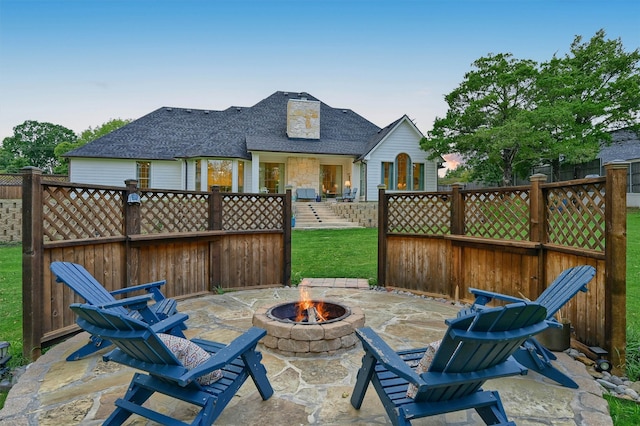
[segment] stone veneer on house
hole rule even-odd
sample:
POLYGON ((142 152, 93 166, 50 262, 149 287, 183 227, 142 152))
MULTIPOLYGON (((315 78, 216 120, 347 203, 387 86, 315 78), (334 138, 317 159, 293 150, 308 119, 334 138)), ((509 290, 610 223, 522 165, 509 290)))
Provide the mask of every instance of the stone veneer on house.
POLYGON ((293 195, 295 195, 295 189, 302 188, 313 188, 319 195, 319 180, 320 164, 318 159, 316 158, 289 157, 286 164, 287 172, 287 185, 293 186, 293 195))
POLYGON ((287 106, 287 134, 289 138, 310 139, 320 139, 320 101, 311 101, 303 99, 289 99, 287 106))

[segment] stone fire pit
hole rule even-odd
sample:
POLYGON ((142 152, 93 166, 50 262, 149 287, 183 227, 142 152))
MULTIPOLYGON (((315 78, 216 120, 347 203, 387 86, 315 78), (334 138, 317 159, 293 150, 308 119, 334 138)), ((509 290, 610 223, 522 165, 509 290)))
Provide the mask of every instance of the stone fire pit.
POLYGON ((332 354, 355 347, 358 340, 355 334, 355 329, 364 326, 365 320, 364 313, 360 307, 349 307, 334 301, 314 301, 314 303, 324 303, 332 313, 332 317, 326 321, 318 322, 303 320, 298 322, 292 313, 295 309, 297 302, 293 302, 259 308, 254 312, 252 325, 266 329, 267 335, 260 341, 264 346, 281 354, 291 356, 311 356, 332 354))

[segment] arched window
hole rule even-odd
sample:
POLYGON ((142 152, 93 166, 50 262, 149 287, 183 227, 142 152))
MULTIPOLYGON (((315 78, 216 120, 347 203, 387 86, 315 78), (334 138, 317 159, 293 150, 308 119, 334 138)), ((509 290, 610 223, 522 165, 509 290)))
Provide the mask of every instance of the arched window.
POLYGON ((412 169, 410 156, 405 153, 401 153, 397 155, 395 162, 397 174, 395 181, 397 190, 412 190, 412 180, 411 175, 412 169))

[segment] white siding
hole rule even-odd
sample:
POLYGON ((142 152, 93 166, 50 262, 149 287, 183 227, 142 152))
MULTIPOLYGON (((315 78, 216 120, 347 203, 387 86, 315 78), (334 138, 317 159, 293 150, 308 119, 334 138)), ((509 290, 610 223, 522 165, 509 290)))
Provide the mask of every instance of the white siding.
POLYGON ((405 153, 409 155, 412 163, 425 163, 425 190, 430 191, 437 191, 437 164, 433 161, 427 160, 427 153, 420 148, 420 143, 421 135, 406 120, 401 122, 397 128, 393 131, 375 148, 371 152, 367 157, 367 177, 368 181, 367 192, 367 201, 378 201, 378 190, 377 186, 382 183, 381 174, 381 170, 382 162, 394 162, 399 153, 405 153))
POLYGON ((180 190, 184 188, 184 183, 182 176, 184 174, 183 169, 183 165, 181 161, 151 161, 151 171, 150 188, 159 189, 169 189, 180 190))
MULTIPOLYGON (((70 178, 71 182, 121 187, 125 186, 124 181, 128 179, 136 179, 136 160, 102 159, 72 158, 70 162, 70 178)), ((183 188, 183 166, 181 161, 151 161, 151 166, 150 187, 160 189, 174 189, 179 190, 183 188)))
POLYGON ((70 178, 71 182, 100 185, 124 187, 125 185, 124 181, 128 179, 136 179, 136 162, 132 160, 97 159, 79 158, 72 158, 70 161, 70 178))
POLYGON ((436 161, 426 161, 425 168, 425 191, 437 191, 438 181, 438 169, 436 161))

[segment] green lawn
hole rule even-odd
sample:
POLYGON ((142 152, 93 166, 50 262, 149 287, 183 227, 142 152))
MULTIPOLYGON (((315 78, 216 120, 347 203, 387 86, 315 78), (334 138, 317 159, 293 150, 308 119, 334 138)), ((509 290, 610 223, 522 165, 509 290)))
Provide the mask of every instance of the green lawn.
POLYGON ((22 247, 19 245, 0 245, 0 341, 8 341, 11 345, 11 351, 13 358, 10 363, 13 365, 18 365, 24 363, 21 355, 22 349, 22 294, 21 271, 22 247))
MULTIPOLYGON (((377 272, 377 229, 350 229, 346 230, 323 230, 309 231, 293 230, 292 235, 292 281, 295 285, 304 277, 341 277, 369 279, 370 283, 375 284, 377 272)), ((0 246, 0 339, 11 342, 13 355, 12 366, 24 363, 21 353, 22 348, 21 283, 21 246, 0 246)), ((627 217, 627 346, 628 374, 636 381, 640 376, 640 358, 631 354, 639 354, 640 340, 640 304, 640 211, 631 211, 627 217)), ((640 405, 633 402, 607 397, 610 402, 611 413, 615 426, 640 425, 640 405)), ((5 395, 0 392, 0 408, 3 404, 5 395)))
POLYGON ((375 284, 377 280, 377 228, 358 228, 356 229, 334 230, 293 230, 292 235, 292 283, 297 285, 302 278, 367 278, 371 284, 375 284))

